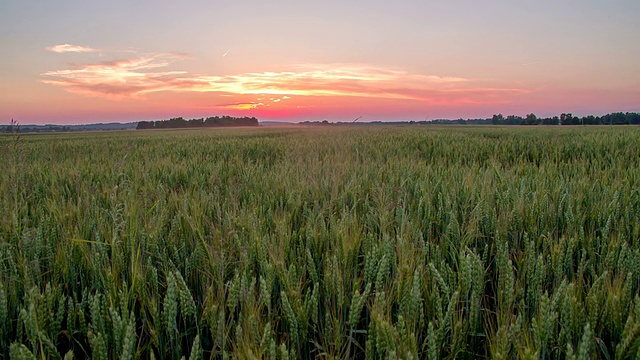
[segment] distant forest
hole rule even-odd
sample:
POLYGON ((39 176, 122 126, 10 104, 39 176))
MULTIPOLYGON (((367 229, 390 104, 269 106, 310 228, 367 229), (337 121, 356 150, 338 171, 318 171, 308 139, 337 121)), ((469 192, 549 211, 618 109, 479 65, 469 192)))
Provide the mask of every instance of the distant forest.
POLYGON ((176 118, 172 118, 168 120, 150 121, 139 121, 136 129, 156 129, 179 128, 195 128, 218 127, 247 126, 258 126, 259 124, 257 118, 253 117, 247 117, 216 116, 212 117, 187 120, 181 117, 176 118))
POLYGON ((640 125, 640 114, 633 112, 617 112, 601 116, 595 116, 591 115, 582 117, 574 116, 570 113, 564 113, 559 117, 557 116, 544 118, 538 117, 533 113, 529 114, 524 117, 511 115, 505 117, 501 114, 494 115, 490 118, 464 119, 462 118, 453 120, 447 119, 439 119, 419 121, 383 121, 361 122, 341 122, 333 123, 326 121, 308 121, 297 123, 301 125, 404 125, 410 125, 414 124, 425 125, 456 125, 460 124, 479 125, 640 125))
POLYGON ((570 113, 564 113, 559 117, 557 116, 545 118, 538 118, 534 113, 529 114, 524 117, 511 115, 505 117, 501 114, 493 115, 493 118, 483 119, 476 119, 438 120, 424 121, 424 123, 431 124, 473 124, 496 125, 619 125, 640 124, 640 114, 633 112, 617 112, 600 116, 595 116, 591 115, 582 117, 574 116, 570 113))
MULTIPOLYGON (((306 121, 297 123, 301 125, 456 125, 460 124, 479 125, 640 125, 640 114, 635 112, 616 112, 600 116, 591 115, 582 117, 574 116, 570 113, 564 113, 559 116, 549 117, 538 117, 532 113, 524 117, 511 115, 505 117, 501 114, 494 115, 490 118, 464 119, 439 119, 419 121, 376 121, 368 122, 360 121, 338 122, 318 121, 306 121)), ((126 123, 108 123, 69 125, 20 125, 16 122, 8 125, 0 125, 0 133, 29 132, 55 132, 111 130, 149 129, 223 127, 242 126, 259 126, 258 118, 253 117, 214 116, 212 117, 187 120, 181 117, 156 121, 145 121, 126 123)))

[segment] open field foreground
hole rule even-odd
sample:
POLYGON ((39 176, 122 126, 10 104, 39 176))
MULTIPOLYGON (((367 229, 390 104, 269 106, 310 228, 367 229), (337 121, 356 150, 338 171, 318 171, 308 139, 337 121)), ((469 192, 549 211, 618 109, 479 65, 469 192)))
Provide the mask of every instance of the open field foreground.
POLYGON ((550 128, 449 127, 342 127, 144 131, 0 136, 0 358, 60 358, 127 359, 319 358, 400 359, 538 359, 637 359, 640 347, 640 129, 633 127, 550 128))

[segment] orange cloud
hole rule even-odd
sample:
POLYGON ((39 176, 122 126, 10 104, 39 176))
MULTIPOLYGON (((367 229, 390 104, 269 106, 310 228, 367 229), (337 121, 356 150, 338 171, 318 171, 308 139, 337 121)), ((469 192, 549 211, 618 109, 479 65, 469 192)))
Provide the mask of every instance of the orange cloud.
POLYGON ((217 105, 214 107, 218 108, 236 110, 245 110, 254 109, 258 107, 264 106, 264 104, 262 103, 255 103, 251 102, 249 103, 234 103, 217 105))
POLYGON ((98 51, 97 49, 93 49, 93 48, 76 45, 66 44, 60 44, 62 45, 57 45, 45 48, 46 50, 57 53, 74 52, 93 52, 98 51))
MULTIPOLYGON (((269 101, 276 103, 294 96, 319 97, 355 97, 420 101, 434 104, 477 103, 502 103, 510 96, 529 92, 525 89, 487 86, 486 82, 463 78, 408 73, 404 71, 359 64, 317 64, 292 66, 289 71, 269 72, 251 72, 234 75, 219 75, 191 74, 184 71, 161 71, 185 55, 179 54, 148 54, 133 58, 82 65, 71 69, 49 71, 42 74, 42 82, 62 87, 71 92, 85 95, 116 98, 130 97, 159 92, 210 92, 228 95, 256 95, 258 101, 275 94, 269 101)), ((218 105, 220 107, 231 106, 235 109, 254 109, 258 104, 246 102, 235 104, 218 105)))

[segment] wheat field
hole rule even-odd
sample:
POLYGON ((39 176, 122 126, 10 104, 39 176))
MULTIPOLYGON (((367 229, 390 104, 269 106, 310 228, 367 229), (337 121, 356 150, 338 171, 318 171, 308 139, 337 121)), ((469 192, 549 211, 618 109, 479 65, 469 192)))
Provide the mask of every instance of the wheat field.
POLYGON ((640 352, 640 131, 634 127, 534 127, 329 126, 280 128, 123 131, 56 134, 14 134, 0 137, 0 358, 187 359, 478 359, 638 359, 640 352))

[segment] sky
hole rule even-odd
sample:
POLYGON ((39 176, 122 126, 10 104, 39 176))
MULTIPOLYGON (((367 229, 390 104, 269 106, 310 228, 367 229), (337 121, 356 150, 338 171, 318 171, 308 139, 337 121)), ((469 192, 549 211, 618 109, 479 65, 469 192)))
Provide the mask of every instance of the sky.
POLYGON ((362 115, 362 121, 378 121, 473 118, 486 118, 495 114, 552 116, 567 112, 577 115, 598 115, 620 111, 640 111, 640 0, 475 0, 407 1, 349 0, 241 1, 150 0, 70 1, 1 0, 0 11, 0 125, 14 119, 22 124, 68 124, 168 119, 172 117, 198 118, 217 115, 254 116, 263 121, 351 121, 362 115))

